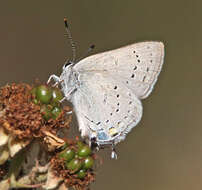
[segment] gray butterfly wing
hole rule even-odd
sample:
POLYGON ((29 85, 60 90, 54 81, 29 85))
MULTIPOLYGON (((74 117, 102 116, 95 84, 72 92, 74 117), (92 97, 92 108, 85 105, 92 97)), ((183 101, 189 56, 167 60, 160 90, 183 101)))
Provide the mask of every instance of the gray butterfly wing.
POLYGON ((85 58, 75 65, 74 69, 80 72, 80 73, 85 72, 103 72, 103 71, 116 80, 123 83, 127 88, 131 89, 138 98, 143 99, 147 97, 151 92, 155 83, 156 83, 157 79, 162 67, 164 56, 164 46, 162 42, 140 42, 142 43, 137 43, 124 47, 114 50, 101 53, 85 58))
POLYGON ((117 143, 124 139, 126 134, 140 121, 142 114, 142 106, 140 101, 133 92, 121 83, 108 76, 101 72, 94 72, 90 73, 84 73, 80 75, 79 79, 81 82, 80 86, 74 94, 72 101, 77 117, 82 136, 87 136, 91 138, 96 137, 98 144, 110 144, 110 142, 117 143))
POLYGON ((164 45, 160 42, 143 42, 134 44, 118 49, 102 53, 85 58, 75 65, 74 68, 79 74, 79 78, 80 86, 74 94, 72 101, 76 112, 80 128, 83 136, 90 136, 88 137, 96 136, 101 144, 107 143, 112 140, 116 143, 124 139, 126 134, 140 121, 142 114, 142 106, 139 99, 145 98, 150 94, 160 72, 163 63, 164 51, 164 45))

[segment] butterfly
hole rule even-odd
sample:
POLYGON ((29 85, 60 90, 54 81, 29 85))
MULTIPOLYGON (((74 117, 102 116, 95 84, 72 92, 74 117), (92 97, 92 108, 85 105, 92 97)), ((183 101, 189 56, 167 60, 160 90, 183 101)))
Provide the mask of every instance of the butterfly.
MULTIPOLYGON (((141 100, 147 98, 152 91, 163 65, 164 57, 164 46, 162 42, 157 42, 151 41, 149 42, 142 42, 136 43, 117 49, 89 56, 77 62, 73 62, 69 61, 64 64, 62 73, 59 77, 55 75, 51 75, 48 81, 49 83, 52 78, 56 83, 61 83, 61 90, 63 91, 65 98, 72 103, 78 122, 79 128, 82 137, 87 137, 90 142, 95 142, 99 148, 100 146, 111 145, 114 151, 114 145, 125 139, 126 135, 138 124, 141 119, 143 111, 141 100)), ((112 150, 112 157, 116 157, 115 152, 112 150)))

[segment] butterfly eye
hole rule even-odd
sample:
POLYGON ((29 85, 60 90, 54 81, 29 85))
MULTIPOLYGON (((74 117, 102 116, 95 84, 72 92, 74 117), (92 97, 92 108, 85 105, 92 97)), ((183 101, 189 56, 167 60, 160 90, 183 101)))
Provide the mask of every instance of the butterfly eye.
POLYGON ((69 62, 65 63, 66 64, 62 67, 65 68, 72 63, 68 61, 69 62))

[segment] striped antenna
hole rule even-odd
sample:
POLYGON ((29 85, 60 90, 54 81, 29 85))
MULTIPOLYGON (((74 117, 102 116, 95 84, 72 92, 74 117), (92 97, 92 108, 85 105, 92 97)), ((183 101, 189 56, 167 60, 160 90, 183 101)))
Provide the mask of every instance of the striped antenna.
POLYGON ((65 29, 67 34, 67 36, 70 42, 72 50, 72 54, 73 58, 72 57, 72 62, 75 62, 76 58, 76 46, 72 38, 71 32, 70 31, 69 26, 67 22, 67 20, 68 19, 64 18, 65 29))

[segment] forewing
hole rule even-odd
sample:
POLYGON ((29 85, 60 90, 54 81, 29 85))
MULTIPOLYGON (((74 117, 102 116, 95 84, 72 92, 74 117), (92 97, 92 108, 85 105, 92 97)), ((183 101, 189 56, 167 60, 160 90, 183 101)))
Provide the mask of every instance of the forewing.
POLYGON ((128 89, 130 89, 137 97, 141 99, 145 98, 149 95, 152 90, 154 85, 161 70, 163 62, 164 56, 164 47, 163 43, 159 42, 140 42, 142 43, 137 43, 114 50, 101 53, 88 57, 82 60, 74 66, 74 69, 80 73, 80 74, 85 73, 101 73, 104 75, 117 81, 128 89))
POLYGON ((108 76, 103 73, 97 72, 85 72, 80 75, 79 80, 81 82, 80 86, 74 94, 73 97, 72 102, 74 106, 79 124, 82 136, 86 136, 91 137, 95 134, 100 131, 104 131, 107 137, 100 137, 98 134, 98 142, 105 141, 113 141, 116 143, 124 139, 126 134, 140 121, 142 114, 142 106, 140 100, 136 96, 131 89, 129 89, 120 82, 108 76))

